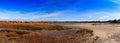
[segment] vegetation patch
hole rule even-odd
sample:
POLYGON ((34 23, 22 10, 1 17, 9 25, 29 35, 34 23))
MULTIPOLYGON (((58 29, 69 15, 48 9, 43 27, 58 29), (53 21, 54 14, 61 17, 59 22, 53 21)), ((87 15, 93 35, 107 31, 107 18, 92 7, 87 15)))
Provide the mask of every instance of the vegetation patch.
POLYGON ((23 23, 19 22, 21 23, 17 22, 18 23, 14 22, 16 23, 12 22, 0 22, 0 27, 3 28, 9 28, 10 30, 10 28, 14 29, 18 29, 29 30, 62 30, 71 29, 71 28, 63 26, 57 25, 50 23, 36 23, 28 22, 30 23, 21 22, 23 23))

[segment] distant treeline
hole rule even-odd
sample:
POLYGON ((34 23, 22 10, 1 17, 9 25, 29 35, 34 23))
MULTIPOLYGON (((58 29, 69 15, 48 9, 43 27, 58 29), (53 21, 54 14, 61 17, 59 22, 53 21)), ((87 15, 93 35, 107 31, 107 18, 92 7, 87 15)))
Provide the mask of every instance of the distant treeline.
POLYGON ((103 21, 0 21, 1 22, 7 22, 20 23, 120 23, 120 19, 116 20, 117 19, 113 20, 103 21))
POLYGON ((114 19, 116 20, 114 20, 102 21, 51 21, 54 23, 120 23, 120 19, 118 20, 114 19))
POLYGON ((53 21, 53 23, 105 23, 105 21, 53 21))
POLYGON ((105 22, 114 23, 120 23, 120 19, 116 20, 117 19, 113 20, 109 20, 105 22))

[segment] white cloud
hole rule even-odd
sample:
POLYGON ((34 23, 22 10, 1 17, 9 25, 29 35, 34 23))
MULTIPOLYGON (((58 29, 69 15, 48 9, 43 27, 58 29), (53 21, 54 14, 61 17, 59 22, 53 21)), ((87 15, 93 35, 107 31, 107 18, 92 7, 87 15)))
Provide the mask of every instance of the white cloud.
POLYGON ((113 11, 103 11, 102 9, 101 11, 88 11, 88 12, 85 12, 80 15, 81 18, 83 16, 85 18, 85 17, 89 17, 89 18, 87 18, 83 20, 112 20, 112 19, 120 19, 120 11, 113 10, 113 11), (88 15, 90 15, 88 16, 88 15), (83 16, 84 15, 84 16, 83 16), (87 15, 87 16, 86 16, 87 15), (90 16, 90 17, 89 16, 90 16), (91 18, 91 19, 90 19, 91 18))
POLYGON ((56 13, 45 14, 47 15, 42 15, 39 17, 45 17, 45 18, 49 17, 58 16, 62 13, 60 12, 54 12, 56 13))
POLYGON ((101 18, 105 19, 106 18, 110 18, 110 16, 102 16, 101 18))
POLYGON ((62 11, 49 13, 41 12, 34 12, 24 13, 17 11, 9 11, 5 10, 7 11, 0 11, 0 20, 18 20, 22 21, 20 20, 26 21, 24 20, 31 21, 39 21, 43 20, 41 21, 54 20, 70 20, 68 21, 73 20, 73 21, 76 20, 76 21, 83 20, 107 20, 116 19, 120 19, 120 11, 113 10, 109 11, 102 11, 104 10, 98 11, 94 11, 82 12, 82 13, 75 11, 77 12, 73 13, 70 11, 62 11))
POLYGON ((59 12, 47 13, 45 13, 41 12, 43 13, 39 12, 34 12, 24 13, 17 11, 11 11, 3 10, 5 11, 0 11, 0 20, 21 20, 19 21, 24 20, 22 21, 27 20, 37 20, 37 18, 39 22, 40 19, 44 19, 45 18, 46 19, 50 17, 59 16, 62 12, 63 11, 59 12))
POLYGON ((112 2, 117 3, 115 4, 120 4, 120 0, 109 0, 112 2))

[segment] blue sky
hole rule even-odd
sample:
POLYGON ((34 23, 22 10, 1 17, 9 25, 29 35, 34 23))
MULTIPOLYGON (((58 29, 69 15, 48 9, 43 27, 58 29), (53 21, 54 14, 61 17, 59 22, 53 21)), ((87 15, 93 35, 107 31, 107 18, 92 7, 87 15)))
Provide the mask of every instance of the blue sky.
POLYGON ((84 21, 99 20, 107 20, 116 19, 120 19, 120 0, 0 0, 0 20, 13 20, 28 21, 84 21))

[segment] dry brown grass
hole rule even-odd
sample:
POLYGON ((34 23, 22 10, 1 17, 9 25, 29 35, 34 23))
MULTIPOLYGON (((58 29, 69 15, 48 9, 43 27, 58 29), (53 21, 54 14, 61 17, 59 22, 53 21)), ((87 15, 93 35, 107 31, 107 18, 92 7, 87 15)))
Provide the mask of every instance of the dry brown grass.
POLYGON ((90 30, 84 30, 84 29, 80 32, 78 32, 73 35, 67 35, 63 36, 65 35, 61 36, 51 36, 43 34, 40 35, 32 33, 25 35, 22 36, 22 40, 24 40, 21 42, 26 43, 83 43, 87 42, 87 41, 90 43, 92 43, 92 41, 88 41, 89 40, 88 36, 89 36, 89 37, 93 35, 91 33, 93 32, 90 30), (83 33, 84 33, 84 34, 83 35, 83 33), (89 34, 90 35, 88 35, 88 34, 89 34))
POLYGON ((16 29, 20 29, 33 30, 60 30, 71 29, 71 28, 58 25, 55 25, 51 23, 26 23, 22 22, 24 23, 21 23, 17 22, 19 23, 6 22, 0 22, 0 27, 3 28, 9 28, 16 29))
MULTIPOLYGON (((28 30, 48 30, 46 31, 51 30, 59 30, 57 31, 61 30, 66 30, 67 33, 67 30, 65 29, 71 29, 71 27, 67 27, 58 25, 56 25, 49 23, 23 23, 25 22, 19 23, 5 22, 0 22, 0 27, 5 29, 1 30, 0 31, 0 43, 83 43, 87 42, 87 41, 90 42, 92 43, 92 41, 88 41, 90 39, 88 37, 92 36, 93 35, 92 32, 94 31, 86 29, 81 29, 81 31, 78 31, 73 34, 69 35, 65 35, 59 34, 62 36, 53 36, 46 34, 42 33, 44 34, 37 34, 40 32, 36 33, 35 32, 37 31, 32 31, 32 32, 28 30)), ((58 33, 56 32, 55 32, 56 34, 58 33)), ((63 31, 59 31, 61 32, 63 31)))
POLYGON ((69 35, 58 36, 54 36, 43 34, 39 34, 32 32, 30 32, 22 30, 8 29, 3 29, 5 30, 1 30, 0 33, 0 43, 83 43, 87 42, 87 40, 88 42, 93 43, 91 42, 93 41, 88 41, 89 39, 88 36, 91 37, 92 35, 92 33, 93 31, 85 29, 82 29, 82 31, 79 31, 73 34, 69 35))

